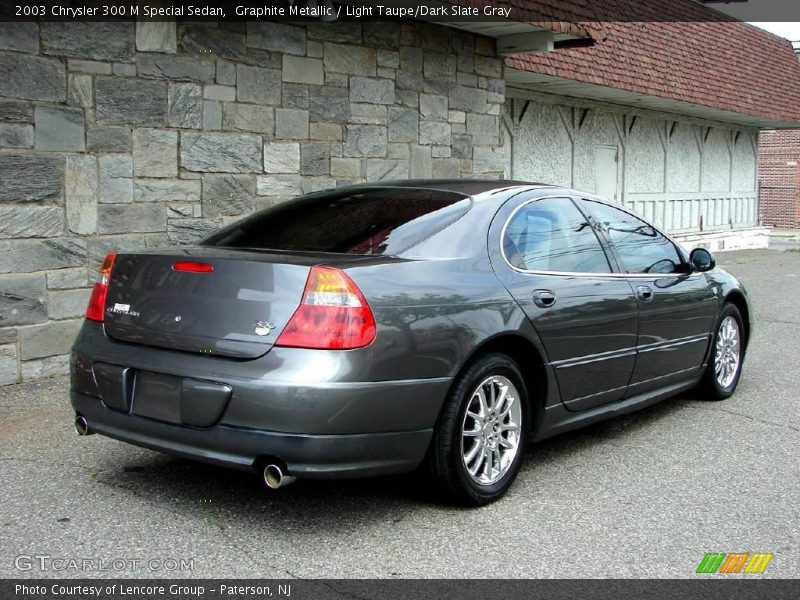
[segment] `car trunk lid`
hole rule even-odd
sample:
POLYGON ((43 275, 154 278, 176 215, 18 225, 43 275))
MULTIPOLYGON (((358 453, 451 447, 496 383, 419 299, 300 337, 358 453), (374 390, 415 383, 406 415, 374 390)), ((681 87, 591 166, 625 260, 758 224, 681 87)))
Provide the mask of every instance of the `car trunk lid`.
POLYGON ((259 357, 269 351, 283 328, 299 305, 311 265, 319 262, 319 257, 201 248, 189 248, 175 251, 118 255, 111 275, 105 307, 104 323, 107 334, 117 340, 184 351, 248 359, 259 357), (182 267, 176 263, 196 263, 182 267))

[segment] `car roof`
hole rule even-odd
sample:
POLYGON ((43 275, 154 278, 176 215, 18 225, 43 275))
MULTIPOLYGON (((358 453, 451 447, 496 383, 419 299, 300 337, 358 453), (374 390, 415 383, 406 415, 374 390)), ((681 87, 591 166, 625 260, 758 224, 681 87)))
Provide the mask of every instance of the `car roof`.
POLYGON ((472 196, 489 192, 509 189, 518 187, 527 189, 534 188, 556 188, 557 186, 547 184, 509 180, 487 179, 413 179, 409 180, 392 180, 359 184, 351 187, 386 188, 404 187, 443 191, 457 193, 472 196))

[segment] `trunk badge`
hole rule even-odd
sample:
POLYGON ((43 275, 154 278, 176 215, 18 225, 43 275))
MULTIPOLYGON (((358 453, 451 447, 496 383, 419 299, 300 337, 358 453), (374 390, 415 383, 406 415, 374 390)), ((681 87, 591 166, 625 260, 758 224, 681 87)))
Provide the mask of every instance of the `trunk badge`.
POLYGON ((133 317, 139 317, 140 313, 136 311, 132 310, 129 304, 115 303, 113 307, 106 308, 106 312, 110 313, 127 315, 133 317))
POLYGON ((277 326, 272 322, 260 321, 256 321, 254 333, 259 336, 266 336, 270 334, 271 330, 277 326))

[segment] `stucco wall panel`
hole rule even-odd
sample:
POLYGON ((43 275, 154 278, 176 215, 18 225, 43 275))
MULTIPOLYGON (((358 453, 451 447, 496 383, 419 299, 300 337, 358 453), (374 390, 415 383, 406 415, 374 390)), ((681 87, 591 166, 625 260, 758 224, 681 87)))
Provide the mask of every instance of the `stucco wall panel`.
POLYGON ((625 158, 625 179, 626 191, 633 192, 663 192, 665 179, 664 166, 665 155, 664 150, 664 122, 648 119, 638 118, 632 125, 627 135, 625 158))
POLYGON ((731 158, 729 144, 730 130, 712 129, 708 134, 703 143, 702 160, 701 185, 702 191, 712 192, 729 191, 731 178, 730 169, 730 162, 731 158))
POLYGON ((671 135, 668 135, 667 146, 666 179, 666 192, 698 192, 700 188, 700 150, 698 145, 699 127, 684 123, 676 123, 671 135))
POLYGON ((556 105, 531 102, 522 115, 524 105, 513 108, 517 114, 511 117, 517 121, 514 135, 513 150, 513 177, 517 179, 559 185, 571 185, 572 142, 567 129, 570 125, 563 120, 556 105))
POLYGON ((755 140, 753 135, 741 133, 738 139, 734 141, 732 151, 732 181, 731 185, 733 191, 751 191, 755 190, 756 176, 756 163, 755 140))

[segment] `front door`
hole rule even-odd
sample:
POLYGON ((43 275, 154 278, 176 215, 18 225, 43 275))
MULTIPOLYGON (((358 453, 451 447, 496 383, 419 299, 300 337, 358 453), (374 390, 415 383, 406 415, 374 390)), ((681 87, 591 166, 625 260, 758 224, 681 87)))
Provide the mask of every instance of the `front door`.
POLYGON ((718 309, 718 303, 704 274, 693 272, 671 240, 648 224, 627 211, 595 201, 584 200, 583 203, 597 220, 608 239, 620 265, 628 275, 627 280, 636 297, 639 308, 639 333, 637 343, 637 357, 628 395, 654 389, 699 374, 710 342, 710 335, 718 309))
POLYGON ((618 202, 617 192, 618 176, 618 146, 595 146, 595 193, 599 196, 614 202, 618 202))
POLYGON ((591 225, 569 197, 546 197, 525 201, 505 220, 502 236, 502 256, 495 261, 495 268, 502 281, 524 311, 539 335, 555 372, 562 401, 570 410, 580 410, 624 398, 634 366, 637 331, 637 303, 626 278, 613 275, 604 249, 591 225))

